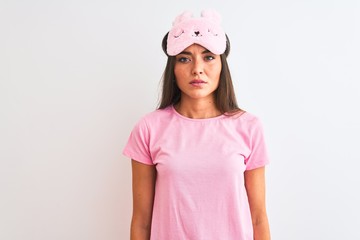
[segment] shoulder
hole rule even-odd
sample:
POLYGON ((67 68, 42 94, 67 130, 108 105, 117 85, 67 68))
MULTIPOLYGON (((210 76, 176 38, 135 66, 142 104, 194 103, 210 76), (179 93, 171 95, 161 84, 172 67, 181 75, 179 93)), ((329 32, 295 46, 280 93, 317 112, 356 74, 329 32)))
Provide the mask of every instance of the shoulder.
POLYGON ((236 129, 236 131, 246 135, 251 135, 255 132, 262 131, 262 124, 260 118, 256 115, 250 112, 246 111, 242 111, 240 112, 227 117, 226 119, 227 123, 228 124, 232 126, 236 129))
POLYGON ((144 115, 145 116, 141 117, 137 124, 138 125, 148 126, 152 126, 163 122, 170 118, 172 114, 172 110, 171 107, 168 107, 164 109, 157 109, 144 115))
POLYGON ((258 116, 250 112, 241 110, 241 111, 232 115, 229 115, 228 118, 229 119, 239 124, 246 125, 250 125, 258 124, 260 121, 258 116))

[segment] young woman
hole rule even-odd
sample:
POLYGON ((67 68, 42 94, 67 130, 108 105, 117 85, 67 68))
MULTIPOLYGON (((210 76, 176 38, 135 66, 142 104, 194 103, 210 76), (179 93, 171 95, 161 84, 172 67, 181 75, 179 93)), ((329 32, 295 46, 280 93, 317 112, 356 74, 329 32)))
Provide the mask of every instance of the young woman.
POLYGON ((230 49, 230 42, 220 26, 220 17, 215 11, 203 11, 201 18, 194 18, 187 11, 176 18, 172 28, 163 40, 163 48, 168 57, 163 77, 162 98, 158 109, 144 116, 134 127, 123 153, 132 159, 133 189, 133 215, 131 225, 131 240, 269 240, 270 234, 265 202, 265 166, 268 161, 261 124, 257 117, 240 109, 237 105, 231 78, 226 59, 230 49))

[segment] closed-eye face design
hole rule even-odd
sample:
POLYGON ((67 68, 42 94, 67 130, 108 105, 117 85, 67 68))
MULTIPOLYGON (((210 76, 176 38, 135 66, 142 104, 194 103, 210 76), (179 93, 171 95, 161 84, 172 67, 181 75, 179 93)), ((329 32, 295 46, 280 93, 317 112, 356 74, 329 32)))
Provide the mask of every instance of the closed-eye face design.
POLYGON ((204 47, 210 51, 215 54, 221 54, 225 52, 226 46, 226 38, 225 34, 220 25, 221 19, 220 15, 214 11, 206 10, 208 11, 203 11, 200 18, 193 18, 191 12, 185 12, 177 17, 173 23, 173 27, 170 31, 168 35, 167 44, 167 53, 171 56, 175 56, 184 50, 184 49, 193 44, 198 44, 204 47))

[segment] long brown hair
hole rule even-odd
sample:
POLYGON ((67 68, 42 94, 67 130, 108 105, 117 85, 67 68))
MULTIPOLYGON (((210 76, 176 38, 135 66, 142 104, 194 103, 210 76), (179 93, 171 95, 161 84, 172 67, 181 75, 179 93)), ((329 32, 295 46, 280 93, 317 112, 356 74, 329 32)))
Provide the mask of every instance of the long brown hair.
MULTIPOLYGON (((215 104, 221 113, 231 115, 237 113, 242 110, 238 107, 229 67, 227 61, 227 57, 230 51, 230 42, 228 37, 226 34, 226 49, 224 53, 220 55, 221 59, 222 69, 220 74, 220 78, 219 85, 215 92, 215 104)), ((164 37, 162 41, 162 48, 165 53, 168 57, 167 62, 162 78, 162 93, 160 101, 157 109, 163 109, 171 105, 179 103, 181 96, 181 91, 178 87, 176 83, 174 71, 175 61, 176 63, 176 57, 167 55, 166 48, 167 50, 167 42, 168 32, 164 37)))

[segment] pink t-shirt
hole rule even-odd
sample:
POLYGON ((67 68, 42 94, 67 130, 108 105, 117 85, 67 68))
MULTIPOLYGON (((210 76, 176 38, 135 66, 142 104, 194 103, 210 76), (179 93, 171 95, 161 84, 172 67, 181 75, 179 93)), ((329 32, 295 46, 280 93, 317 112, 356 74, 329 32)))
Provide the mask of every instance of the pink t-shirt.
POLYGON ((157 110, 145 116, 137 123, 132 132, 123 153, 128 157, 142 163, 156 166, 157 174, 151 231, 151 240, 253 240, 253 230, 246 190, 244 184, 244 171, 254 169, 266 165, 268 161, 262 128, 258 118, 247 112, 241 115, 231 116, 222 115, 214 118, 202 119, 192 119, 182 116, 172 106, 162 110, 157 110))

